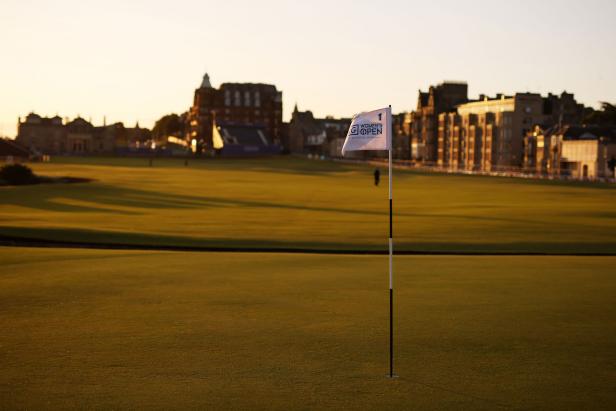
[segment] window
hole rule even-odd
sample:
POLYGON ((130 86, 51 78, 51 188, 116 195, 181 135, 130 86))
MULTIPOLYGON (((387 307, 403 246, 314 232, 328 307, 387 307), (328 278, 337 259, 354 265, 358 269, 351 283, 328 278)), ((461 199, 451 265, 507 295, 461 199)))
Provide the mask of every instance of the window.
POLYGON ((254 99, 255 100, 254 103, 255 107, 260 107, 260 94, 257 90, 257 92, 255 92, 254 99))
POLYGON ((248 107, 249 106, 251 105, 250 97, 250 93, 249 91, 245 91, 244 96, 244 105, 248 107))
POLYGON ((237 90, 235 92, 235 106, 240 106, 241 104, 241 97, 240 92, 241 91, 237 90))
POLYGON ((231 97, 230 90, 225 90, 225 106, 230 106, 231 104, 231 97))

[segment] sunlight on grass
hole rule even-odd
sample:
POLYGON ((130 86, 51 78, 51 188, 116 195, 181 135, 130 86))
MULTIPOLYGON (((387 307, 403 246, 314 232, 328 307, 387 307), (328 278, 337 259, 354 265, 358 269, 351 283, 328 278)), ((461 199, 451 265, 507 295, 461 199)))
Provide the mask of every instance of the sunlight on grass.
MULTIPOLYGON (((116 242, 131 243, 145 241, 169 244, 243 244, 248 247, 297 247, 308 244, 317 248, 350 249, 385 249, 388 225, 387 186, 373 187, 372 167, 284 157, 243 160, 191 160, 186 168, 181 160, 156 159, 152 168, 145 159, 59 158, 48 164, 33 164, 35 171, 43 175, 67 175, 94 178, 93 183, 0 188, 0 234, 57 239, 62 228, 73 241, 90 241, 89 232, 99 241, 112 231, 116 242), (118 237, 124 231, 125 239, 118 237)), ((570 184, 515 179, 428 174, 396 170, 394 181, 394 236, 397 250, 610 253, 616 252, 616 215, 609 213, 616 199, 616 192, 611 186, 570 184)))
POLYGON ((0 394, 3 409, 55 409, 78 408, 117 409, 253 409, 266 406, 270 409, 503 409, 613 409, 616 405, 612 361, 616 352, 615 257, 396 257, 396 369, 401 378, 391 381, 384 377, 388 366, 387 328, 388 324, 387 257, 190 253, 0 248, 0 328, 0 346, 3 352, 0 394))

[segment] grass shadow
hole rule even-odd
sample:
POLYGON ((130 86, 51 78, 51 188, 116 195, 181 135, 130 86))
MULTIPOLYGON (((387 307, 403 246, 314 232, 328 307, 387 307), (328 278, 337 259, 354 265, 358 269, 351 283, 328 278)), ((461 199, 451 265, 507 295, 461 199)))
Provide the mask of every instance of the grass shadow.
MULTIPOLYGON (((320 241, 282 241, 269 238, 247 239, 158 235, 128 232, 78 229, 32 228, 0 226, 0 245, 22 245, 19 240, 40 241, 44 245, 51 247, 59 245, 72 245, 95 248, 99 245, 119 246, 129 249, 143 247, 147 249, 164 249, 184 248, 195 251, 236 251, 291 252, 295 250, 302 252, 322 252, 333 251, 387 254, 387 245, 359 241, 351 244, 347 243, 320 241)), ((497 243, 484 242, 478 243, 448 242, 407 242, 396 242, 394 254, 425 254, 514 255, 518 254, 537 255, 616 255, 616 241, 579 243, 571 242, 519 242, 497 243)))

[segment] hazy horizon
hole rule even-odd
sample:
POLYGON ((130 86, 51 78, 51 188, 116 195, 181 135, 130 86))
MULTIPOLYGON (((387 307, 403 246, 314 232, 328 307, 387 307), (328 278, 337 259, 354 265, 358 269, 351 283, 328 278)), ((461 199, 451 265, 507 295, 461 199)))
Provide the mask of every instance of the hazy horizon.
POLYGON ((0 135, 15 136, 18 117, 33 111, 43 115, 91 118, 95 124, 120 121, 150 127, 162 114, 186 112, 204 73, 208 72, 215 88, 224 82, 258 82, 274 84, 283 91, 284 117, 287 121, 296 102, 301 110, 311 110, 317 115, 349 116, 363 110, 391 104, 395 113, 414 109, 418 90, 446 80, 467 81, 470 95, 524 92, 574 92, 578 101, 597 108, 599 101, 616 101, 616 55, 612 44, 616 34, 616 3, 607 0, 498 3, 477 0, 468 2, 442 1, 436 3, 391 1, 387 8, 374 2, 358 1, 296 3, 271 0, 259 2, 228 1, 223 3, 206 1, 146 2, 93 2, 68 0, 53 2, 7 0, 0 18, 2 64, 0 68, 0 135))

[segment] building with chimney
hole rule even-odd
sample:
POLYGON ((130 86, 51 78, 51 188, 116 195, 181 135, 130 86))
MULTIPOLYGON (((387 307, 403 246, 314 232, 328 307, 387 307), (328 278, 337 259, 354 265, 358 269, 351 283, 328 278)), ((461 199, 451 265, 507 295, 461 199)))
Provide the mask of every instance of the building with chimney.
POLYGON ((330 116, 323 118, 315 118, 311 111, 299 111, 296 103, 288 128, 289 142, 289 148, 292 153, 317 155, 317 156, 340 157, 342 146, 351 123, 351 118, 336 119, 330 116))
POLYGON ((410 126, 410 136, 411 146, 410 150, 412 159, 427 165, 436 165, 438 157, 438 119, 440 114, 454 110, 457 105, 464 103, 468 101, 468 85, 464 82, 445 82, 435 86, 430 86, 428 92, 423 92, 419 90, 416 110, 411 113, 410 126))
POLYGON ((525 147, 524 168, 526 172, 538 175, 556 177, 569 177, 577 179, 589 179, 614 178, 614 172, 613 167, 616 162, 616 127, 571 125, 556 125, 545 129, 538 125, 525 137, 525 147))
POLYGON ((29 113, 24 120, 18 119, 18 132, 16 141, 27 148, 35 154, 57 155, 61 154, 76 155, 105 154, 113 154, 120 148, 127 147, 140 139, 149 138, 149 130, 138 126, 138 122, 135 128, 126 128, 121 122, 110 125, 96 126, 79 116, 71 121, 65 120, 58 116, 50 117, 43 117, 34 113, 29 113))
POLYGON ((209 76, 206 72, 203 78, 201 85, 195 90, 193 104, 188 113, 188 134, 187 138, 193 145, 197 145, 199 151, 209 151, 213 150, 212 141, 212 133, 214 124, 226 126, 256 127, 263 130, 266 140, 272 144, 283 145, 282 94, 274 85, 255 83, 224 83, 218 88, 214 88, 211 84, 209 76))
POLYGON ((494 99, 481 95, 479 100, 466 103, 458 106, 457 111, 459 127, 457 146, 453 147, 454 142, 445 140, 444 144, 448 145, 451 151, 457 151, 457 168, 469 171, 489 171, 508 170, 512 168, 521 166, 523 158, 523 139, 527 131, 535 125, 544 121, 543 100, 539 94, 529 93, 519 93, 513 96, 497 95, 494 99))
MULTIPOLYGON (((336 118, 329 116, 322 118, 315 118, 311 111, 299 111, 296 103, 288 129, 290 153, 320 155, 334 158, 340 157, 343 144, 353 118, 336 118)), ((410 156, 409 134, 410 128, 410 113, 392 114, 393 150, 393 158, 408 160, 410 156)), ((364 159, 387 156, 386 152, 372 151, 357 151, 347 153, 346 157, 364 159)))
POLYGON ((69 149, 66 140, 66 130, 64 126, 62 118, 58 116, 50 117, 43 117, 35 113, 31 113, 26 116, 24 120, 18 119, 18 131, 16 141, 29 149, 34 153, 50 154, 63 153, 69 149))
POLYGON ((575 101, 573 94, 564 92, 559 96, 550 93, 547 98, 535 93, 520 93, 510 96, 499 94, 491 98, 481 94, 478 99, 457 105, 454 110, 439 114, 438 120, 437 155, 437 165, 451 170, 481 171, 485 172, 519 170, 525 163, 525 137, 537 124, 545 128, 558 124, 564 119, 580 120, 583 115, 584 107, 575 101))

